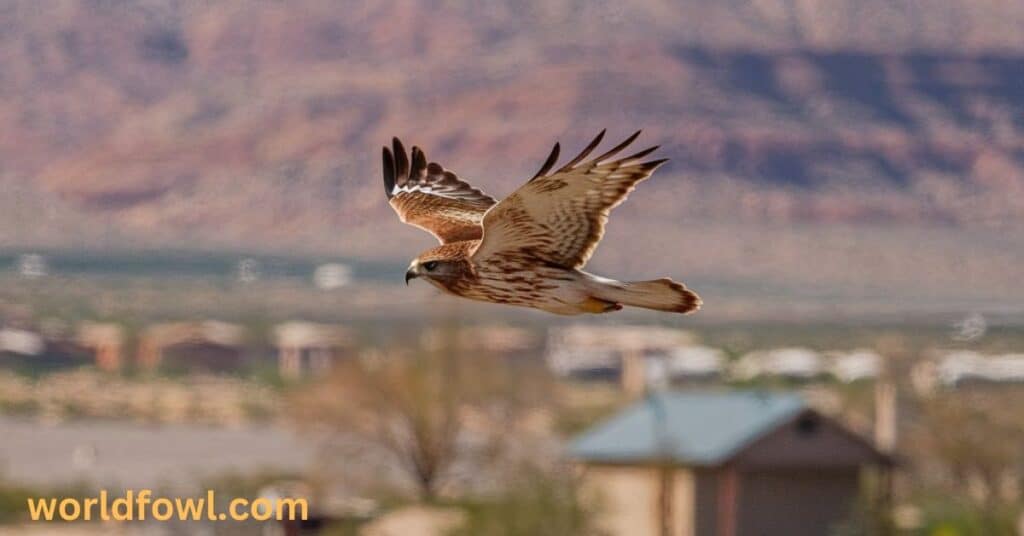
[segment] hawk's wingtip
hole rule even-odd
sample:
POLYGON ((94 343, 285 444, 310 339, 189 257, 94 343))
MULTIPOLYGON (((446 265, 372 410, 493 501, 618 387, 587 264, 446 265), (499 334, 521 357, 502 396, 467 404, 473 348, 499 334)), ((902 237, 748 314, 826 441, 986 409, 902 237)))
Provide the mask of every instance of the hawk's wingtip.
POLYGON ((402 143, 397 137, 393 137, 392 144, 394 154, 395 180, 398 185, 403 185, 409 174, 409 158, 402 143))
POLYGON ((411 170, 414 175, 419 175, 427 170, 427 166, 428 166, 424 152, 417 146, 413 146, 411 153, 411 170))
POLYGON ((531 181, 545 175, 554 165, 557 161, 560 151, 560 143, 556 142, 551 152, 538 172, 530 179, 531 181))
POLYGON ((383 177, 386 195, 389 200, 393 195, 395 184, 395 164, 392 154, 387 146, 384 146, 382 151, 383 169, 383 177))

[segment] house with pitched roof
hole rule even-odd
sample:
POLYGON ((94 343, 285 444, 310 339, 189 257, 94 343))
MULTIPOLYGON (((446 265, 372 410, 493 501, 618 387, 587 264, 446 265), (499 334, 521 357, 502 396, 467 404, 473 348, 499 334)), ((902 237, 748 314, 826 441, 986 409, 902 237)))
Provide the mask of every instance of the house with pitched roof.
POLYGON ((653 394, 582 434, 570 445, 570 453, 583 470, 583 492, 596 499, 602 526, 608 534, 638 536, 722 536, 827 535, 850 515, 860 494, 862 472, 869 468, 887 468, 891 460, 868 441, 806 405, 800 395, 739 391, 735 392, 672 392, 653 394))

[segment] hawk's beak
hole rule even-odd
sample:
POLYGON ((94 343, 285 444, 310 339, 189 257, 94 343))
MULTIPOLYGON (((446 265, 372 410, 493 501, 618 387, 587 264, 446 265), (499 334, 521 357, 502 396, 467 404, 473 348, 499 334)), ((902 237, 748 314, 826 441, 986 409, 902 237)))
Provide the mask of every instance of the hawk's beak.
POLYGON ((410 280, 418 277, 418 275, 415 269, 416 268, 410 267, 405 274, 405 282, 408 287, 408 285, 410 280))

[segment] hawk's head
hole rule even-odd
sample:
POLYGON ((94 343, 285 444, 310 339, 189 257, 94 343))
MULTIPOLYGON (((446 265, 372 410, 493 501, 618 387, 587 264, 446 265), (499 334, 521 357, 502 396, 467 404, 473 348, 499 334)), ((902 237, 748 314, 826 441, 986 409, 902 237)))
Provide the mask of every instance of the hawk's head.
POLYGON ((447 243, 421 253, 410 265, 405 276, 406 283, 415 278, 423 278, 435 286, 444 290, 450 290, 452 286, 473 274, 472 266, 469 260, 469 253, 474 241, 447 243))

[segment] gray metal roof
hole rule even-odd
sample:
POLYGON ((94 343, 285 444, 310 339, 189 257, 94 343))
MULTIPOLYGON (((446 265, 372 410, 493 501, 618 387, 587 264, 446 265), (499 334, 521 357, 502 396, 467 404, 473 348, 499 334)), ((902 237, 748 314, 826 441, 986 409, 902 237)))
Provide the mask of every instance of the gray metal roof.
POLYGON ((744 391, 729 392, 671 392, 651 395, 584 433, 572 442, 569 453, 575 458, 596 462, 625 463, 669 458, 675 462, 694 465, 716 465, 725 461, 735 453, 766 433, 797 415, 807 407, 799 395, 744 391))

